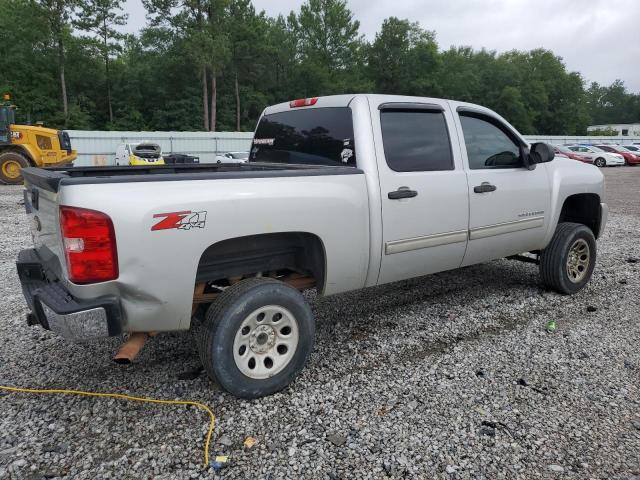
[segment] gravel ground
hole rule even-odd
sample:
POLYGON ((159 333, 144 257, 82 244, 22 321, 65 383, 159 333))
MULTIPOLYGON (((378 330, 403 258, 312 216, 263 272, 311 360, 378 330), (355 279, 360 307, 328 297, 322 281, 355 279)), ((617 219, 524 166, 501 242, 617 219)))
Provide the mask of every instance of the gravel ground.
POLYGON ((255 401, 240 401, 223 392, 202 374, 190 334, 164 334, 151 341, 133 366, 115 366, 110 359, 119 341, 72 345, 41 329, 27 327, 24 318, 26 310, 13 264, 18 251, 31 243, 17 187, 0 187, 1 256, 0 267, 0 384, 44 388, 68 388, 127 393, 165 399, 191 399, 209 404, 218 416, 211 453, 229 455, 230 465, 218 473, 200 466, 208 416, 193 408, 139 404, 115 400, 0 393, 0 478, 311 478, 575 478, 640 479, 640 309, 638 305, 640 257, 637 235, 640 228, 640 168, 608 169, 608 200, 613 207, 606 233, 599 242, 599 260, 593 279, 585 291, 567 298, 540 287, 536 266, 504 260, 373 289, 326 298, 309 297, 318 322, 317 345, 308 366, 292 387, 281 393, 255 401), (545 332, 546 321, 557 320, 558 330, 552 334, 545 332), (248 435, 259 441, 248 451, 242 444, 248 435))

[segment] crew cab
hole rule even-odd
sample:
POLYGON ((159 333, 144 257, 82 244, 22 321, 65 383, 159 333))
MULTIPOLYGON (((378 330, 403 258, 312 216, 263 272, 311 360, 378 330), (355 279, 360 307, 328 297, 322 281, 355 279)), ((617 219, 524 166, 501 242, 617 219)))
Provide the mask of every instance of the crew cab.
POLYGON ((499 114, 478 105, 434 98, 361 94, 302 99, 267 107, 257 123, 248 163, 106 168, 25 169, 25 206, 33 227, 34 248, 20 252, 17 267, 30 312, 27 319, 75 341, 117 335, 127 332, 157 332, 194 329, 204 369, 223 388, 242 398, 254 398, 282 390, 300 373, 313 347, 316 322, 301 290, 314 287, 320 295, 331 295, 522 254, 539 264, 542 284, 564 295, 579 292, 589 280, 596 262, 596 238, 602 234, 607 218, 602 173, 594 166, 554 156, 552 147, 542 143, 530 144, 499 114))

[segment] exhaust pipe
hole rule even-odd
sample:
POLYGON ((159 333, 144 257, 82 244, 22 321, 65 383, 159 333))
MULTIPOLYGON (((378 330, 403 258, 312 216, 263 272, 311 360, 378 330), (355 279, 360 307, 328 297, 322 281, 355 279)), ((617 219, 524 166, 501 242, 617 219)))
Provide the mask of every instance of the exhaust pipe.
POLYGON ((135 332, 130 334, 129 338, 123 343, 113 359, 117 364, 131 364, 135 358, 139 353, 145 344, 148 338, 157 335, 157 332, 135 332))

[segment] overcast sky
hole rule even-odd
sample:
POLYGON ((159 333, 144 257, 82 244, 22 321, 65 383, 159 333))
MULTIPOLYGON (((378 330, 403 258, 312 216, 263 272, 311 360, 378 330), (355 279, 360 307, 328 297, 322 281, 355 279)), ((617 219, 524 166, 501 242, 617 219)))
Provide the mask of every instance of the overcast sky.
MULTIPOLYGON (((640 0, 348 0, 349 7, 361 24, 361 32, 372 41, 385 18, 393 16, 419 22, 424 28, 435 31, 441 50, 454 46, 468 45, 478 49, 483 47, 501 52, 513 49, 528 50, 541 47, 549 49, 563 58, 569 70, 580 72, 586 80, 608 85, 618 78, 623 80, 630 91, 640 93, 640 0)), ((256 11, 265 10, 269 15, 286 14, 299 8, 301 0, 253 0, 256 11)), ((140 0, 126 0, 126 10, 130 15, 126 31, 135 32, 145 25, 145 11, 140 0)))

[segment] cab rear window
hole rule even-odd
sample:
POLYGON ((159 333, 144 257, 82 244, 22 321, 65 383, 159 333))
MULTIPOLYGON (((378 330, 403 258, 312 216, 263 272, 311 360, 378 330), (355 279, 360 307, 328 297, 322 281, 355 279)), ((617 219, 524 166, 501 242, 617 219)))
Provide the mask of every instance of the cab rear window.
POLYGON ((340 166, 356 166, 356 158, 351 109, 347 107, 325 107, 281 112, 263 116, 258 124, 252 144, 249 161, 256 162, 340 166))

